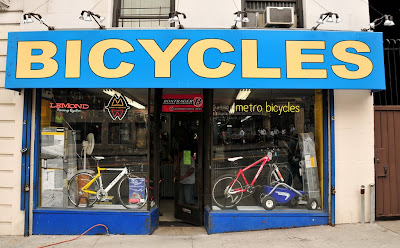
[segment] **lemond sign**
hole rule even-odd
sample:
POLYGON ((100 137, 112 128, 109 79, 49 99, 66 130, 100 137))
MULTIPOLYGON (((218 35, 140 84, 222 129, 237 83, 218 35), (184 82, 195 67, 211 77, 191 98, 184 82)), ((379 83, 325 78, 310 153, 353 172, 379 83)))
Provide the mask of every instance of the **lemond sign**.
POLYGON ((80 31, 22 32, 10 33, 8 41, 6 83, 7 88, 175 88, 239 88, 346 89, 385 89, 382 39, 381 33, 357 32, 243 30, 107 30, 105 31, 80 31))

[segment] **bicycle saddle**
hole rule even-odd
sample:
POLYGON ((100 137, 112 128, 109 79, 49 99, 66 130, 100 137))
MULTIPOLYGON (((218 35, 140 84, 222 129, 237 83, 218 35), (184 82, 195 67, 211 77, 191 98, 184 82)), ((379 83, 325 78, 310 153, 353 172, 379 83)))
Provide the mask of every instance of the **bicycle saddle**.
POLYGON ((93 159, 96 161, 104 160, 105 158, 102 156, 93 156, 93 159))
POLYGON ((236 157, 228 158, 228 161, 233 162, 237 161, 238 160, 243 159, 243 158, 241 155, 240 157, 236 157))

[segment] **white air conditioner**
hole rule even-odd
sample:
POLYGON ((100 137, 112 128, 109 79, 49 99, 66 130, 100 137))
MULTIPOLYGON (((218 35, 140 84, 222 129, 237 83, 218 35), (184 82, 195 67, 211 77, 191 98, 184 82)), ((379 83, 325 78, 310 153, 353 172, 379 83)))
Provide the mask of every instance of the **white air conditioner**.
POLYGON ((285 27, 289 27, 293 26, 295 22, 294 9, 293 7, 267 7, 264 12, 264 25, 265 27, 274 26, 285 27))

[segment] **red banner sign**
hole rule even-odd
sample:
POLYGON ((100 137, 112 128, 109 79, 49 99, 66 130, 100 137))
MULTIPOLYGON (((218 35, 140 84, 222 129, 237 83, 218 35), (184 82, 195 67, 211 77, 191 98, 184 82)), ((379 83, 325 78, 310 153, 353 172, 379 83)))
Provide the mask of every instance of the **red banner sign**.
POLYGON ((201 94, 171 94, 167 95, 163 95, 162 98, 162 111, 165 112, 203 112, 203 95, 201 94))

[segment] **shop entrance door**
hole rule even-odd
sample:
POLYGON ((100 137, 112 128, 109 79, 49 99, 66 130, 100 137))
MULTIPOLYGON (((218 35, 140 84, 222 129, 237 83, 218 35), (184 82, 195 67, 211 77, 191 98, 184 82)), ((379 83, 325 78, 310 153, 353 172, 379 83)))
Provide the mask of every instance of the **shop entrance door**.
POLYGON ((171 113, 171 129, 172 147, 174 159, 174 218, 182 220, 197 225, 203 225, 203 168, 203 122, 202 113, 195 113, 171 113))

